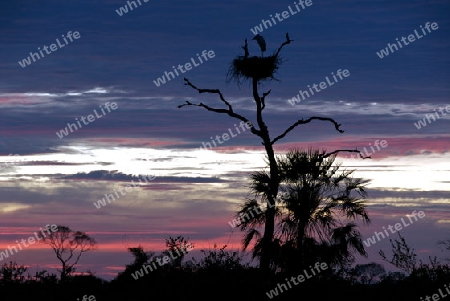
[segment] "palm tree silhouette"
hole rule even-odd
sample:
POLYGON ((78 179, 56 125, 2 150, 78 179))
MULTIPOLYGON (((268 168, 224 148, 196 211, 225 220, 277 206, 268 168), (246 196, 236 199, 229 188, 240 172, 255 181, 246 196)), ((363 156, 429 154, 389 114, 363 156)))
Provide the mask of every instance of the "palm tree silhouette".
MULTIPOLYGON (((353 170, 339 170, 341 166, 335 163, 336 154, 328 154, 324 151, 312 150, 305 151, 293 150, 277 158, 280 179, 279 194, 280 198, 276 208, 277 227, 271 247, 272 255, 271 266, 281 268, 300 269, 320 259, 336 265, 345 265, 353 260, 355 251, 361 255, 366 256, 360 234, 354 222, 360 217, 365 224, 371 223, 363 200, 367 195, 365 188, 369 181, 364 179, 351 177, 353 170)), ((247 249, 252 241, 256 241, 253 247, 253 257, 259 257, 261 249, 261 237, 258 228, 264 224, 266 215, 262 214, 244 222, 239 226, 245 233, 243 240, 243 249, 247 249)), ((246 201, 237 214, 244 214, 248 209, 258 204, 257 199, 265 200, 270 177, 267 171, 263 170, 252 174, 250 188, 255 197, 246 201)))

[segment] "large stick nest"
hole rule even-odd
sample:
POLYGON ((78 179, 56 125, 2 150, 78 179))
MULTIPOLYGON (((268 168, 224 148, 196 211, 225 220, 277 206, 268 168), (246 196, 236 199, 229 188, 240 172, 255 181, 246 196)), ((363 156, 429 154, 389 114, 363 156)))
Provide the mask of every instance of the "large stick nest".
POLYGON ((275 79, 274 75, 278 68, 281 63, 279 56, 274 54, 270 56, 265 57, 253 56, 239 56, 234 59, 229 69, 227 74, 228 80, 234 80, 239 83, 248 79, 265 80, 275 79))

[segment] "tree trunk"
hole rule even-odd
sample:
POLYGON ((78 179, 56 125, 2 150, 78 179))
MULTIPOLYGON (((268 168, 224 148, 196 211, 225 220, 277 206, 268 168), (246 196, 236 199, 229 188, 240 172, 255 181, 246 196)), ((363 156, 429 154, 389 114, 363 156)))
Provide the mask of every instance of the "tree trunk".
POLYGON ((61 278, 61 282, 64 282, 66 279, 67 273, 66 268, 67 270, 66 265, 66 263, 64 262, 62 262, 62 269, 60 277, 61 278))
POLYGON ((270 260, 272 256, 272 244, 274 232, 275 224, 275 202, 278 191, 278 167, 275 159, 273 150, 271 145, 269 142, 269 146, 266 146, 266 150, 269 157, 270 167, 270 178, 269 191, 267 196, 268 200, 268 205, 265 214, 265 225, 264 230, 262 254, 260 264, 260 268, 264 271, 269 271, 270 267, 270 260))
POLYGON ((254 77, 252 82, 253 86, 253 96, 257 105, 257 122, 261 132, 261 137, 269 160, 270 172, 269 190, 267 193, 268 205, 265 214, 265 221, 264 234, 262 240, 262 252, 260 260, 260 268, 264 271, 269 271, 270 267, 270 260, 272 256, 272 243, 275 225, 275 202, 278 192, 279 182, 278 167, 267 127, 262 118, 262 102, 259 96, 257 86, 258 82, 254 77))

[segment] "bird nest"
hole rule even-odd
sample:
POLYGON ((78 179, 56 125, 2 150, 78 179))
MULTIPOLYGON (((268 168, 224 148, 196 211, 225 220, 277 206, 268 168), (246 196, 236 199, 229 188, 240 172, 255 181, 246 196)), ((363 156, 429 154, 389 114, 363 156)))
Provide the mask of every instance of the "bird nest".
POLYGON ((272 55, 266 57, 250 56, 252 57, 239 56, 234 59, 228 71, 227 76, 229 80, 235 79, 238 83, 244 81, 251 78, 259 81, 260 80, 274 79, 274 75, 278 68, 282 60, 276 55, 272 55))

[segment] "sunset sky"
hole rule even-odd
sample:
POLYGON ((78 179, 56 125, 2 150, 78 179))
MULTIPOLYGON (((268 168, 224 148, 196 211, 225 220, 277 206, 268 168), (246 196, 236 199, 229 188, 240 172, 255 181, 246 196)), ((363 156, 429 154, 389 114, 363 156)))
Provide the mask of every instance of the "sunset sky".
MULTIPOLYGON (((235 111, 256 123, 251 87, 248 83, 227 82, 227 72, 233 58, 243 54, 244 39, 248 39, 250 55, 262 54, 250 30, 285 10, 291 15, 261 32, 267 43, 266 56, 275 52, 288 33, 293 42, 281 50, 283 61, 274 81, 262 83, 260 93, 270 90, 263 116, 273 139, 299 119, 314 116, 334 118, 345 132, 340 134, 330 122, 316 121, 298 127, 274 145, 278 153, 293 148, 318 147, 329 151, 339 148, 369 150, 378 139, 386 144, 365 160, 340 156, 344 168, 355 169, 355 176, 370 179, 368 209, 372 224, 360 228, 365 239, 416 210, 424 212, 426 216, 400 231, 423 260, 432 255, 442 259, 450 255, 442 252, 436 241, 450 238, 450 38, 449 2, 444 1, 414 1, 312 0, 311 5, 296 11, 294 1, 144 1, 121 16, 115 11, 128 4, 122 0, 91 0, 41 1, 21 0, 4 3, 0 12, 0 227, 0 252, 48 224, 66 225, 75 230, 85 231, 98 241, 98 251, 87 253, 82 259, 78 271, 92 270, 99 277, 111 279, 133 260, 126 247, 142 244, 146 250, 161 251, 167 237, 182 235, 194 243, 193 256, 215 244, 239 248, 242 232, 229 226, 234 212, 248 194, 248 174, 265 166, 261 141, 235 119, 196 107, 177 108, 186 101, 201 102, 217 108, 227 108, 215 94, 202 94, 183 84, 183 76, 200 88, 220 89, 235 111), (127 185, 142 174, 155 176, 154 180, 133 189, 112 203, 97 210, 93 203, 127 185), (287 101, 302 91, 331 77, 339 71, 347 70, 351 74, 293 106, 287 101), (381 58, 376 53, 406 36, 417 34, 422 36, 381 58), (175 67, 187 63, 195 66, 158 87, 154 82, 175 67), (208 150, 198 149, 204 143, 231 130, 236 136, 208 150), (55 133, 91 114, 94 120, 63 137, 55 133), (22 68, 24 59, 55 43, 57 48, 22 68), (198 56, 213 50, 214 56, 200 62, 198 56), (437 23, 438 29, 425 30, 426 22, 437 23), (105 107, 106 102, 117 104, 109 112, 105 107)), ((14 260, 33 269, 54 269, 59 263, 50 249, 42 244, 34 244, 0 262, 14 260)), ((390 250, 389 240, 385 239, 368 248, 369 258, 358 258, 358 262, 381 262, 378 249, 390 250)))

